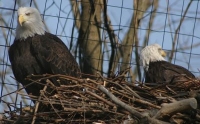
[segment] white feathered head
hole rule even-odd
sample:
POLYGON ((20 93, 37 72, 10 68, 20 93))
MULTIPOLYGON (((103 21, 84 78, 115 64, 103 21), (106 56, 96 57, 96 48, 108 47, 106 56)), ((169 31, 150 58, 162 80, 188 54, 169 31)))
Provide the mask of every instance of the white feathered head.
POLYGON ((164 50, 162 50, 161 46, 158 44, 151 44, 153 45, 146 46, 146 47, 142 49, 140 57, 140 61, 141 61, 143 66, 146 71, 147 71, 149 67, 149 63, 152 62, 161 61, 165 61, 164 56, 165 58, 166 54, 164 50))
POLYGON ((27 37, 31 37, 35 35, 36 34, 37 34, 41 35, 45 33, 44 26, 42 19, 38 10, 34 8, 30 7, 20 7, 18 10, 18 23, 16 31, 16 39, 26 39, 27 37))

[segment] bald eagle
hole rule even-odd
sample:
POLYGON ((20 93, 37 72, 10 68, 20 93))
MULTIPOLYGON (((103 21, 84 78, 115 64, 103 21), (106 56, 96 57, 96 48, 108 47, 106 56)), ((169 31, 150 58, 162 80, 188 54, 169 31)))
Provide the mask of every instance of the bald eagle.
MULTIPOLYGON (((9 57, 14 75, 17 81, 21 83, 25 88, 26 92, 33 95, 38 96, 40 95, 40 90, 42 90, 44 86, 37 83, 29 84, 32 83, 28 80, 26 80, 27 76, 34 74, 34 75, 51 74, 62 74, 76 77, 80 77, 80 70, 78 65, 75 59, 70 52, 65 44, 57 36, 47 32, 44 29, 44 25, 40 14, 37 9, 29 7, 20 7, 18 10, 18 24, 16 30, 16 36, 14 42, 9 49, 9 57)), ((56 79, 51 81, 55 84, 59 86, 59 83, 56 79)), ((47 82, 42 82, 45 83, 47 82)))
POLYGON ((165 58, 166 54, 164 50, 162 50, 161 46, 157 44, 151 44, 153 45, 146 46, 141 52, 140 59, 144 68, 145 74, 145 82, 150 83, 170 83, 173 79, 173 81, 177 81, 181 79, 186 79, 186 76, 191 78, 195 78, 195 76, 189 71, 183 67, 169 63, 170 62, 165 61, 164 56, 165 58))

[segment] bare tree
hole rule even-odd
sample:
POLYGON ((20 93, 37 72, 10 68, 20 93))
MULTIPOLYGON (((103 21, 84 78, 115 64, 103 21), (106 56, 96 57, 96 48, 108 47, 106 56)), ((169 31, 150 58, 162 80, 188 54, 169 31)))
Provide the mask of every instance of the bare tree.
POLYGON ((78 39, 78 44, 80 45, 79 47, 82 55, 81 66, 84 73, 91 74, 95 74, 98 70, 98 72, 102 72, 102 59, 101 40, 101 34, 100 30, 101 22, 101 9, 100 0, 95 1, 89 0, 82 0, 81 3, 82 10, 81 12, 80 19, 80 23, 81 21, 78 39))
MULTIPOLYGON (((137 65, 135 69, 137 70, 134 74, 130 75, 132 76, 132 80, 135 80, 138 73, 139 79, 140 81, 141 79, 141 73, 139 66, 141 64, 139 64, 138 43, 139 42, 138 37, 138 32, 141 21, 142 17, 143 19, 144 14, 150 6, 153 6, 158 4, 158 1, 156 0, 152 1, 140 0, 132 0, 134 1, 133 4, 134 11, 132 17, 129 30, 127 31, 120 47, 119 48, 118 52, 117 50, 117 54, 115 57, 115 63, 113 67, 112 66, 112 71, 113 71, 118 67, 116 67, 118 63, 117 62, 121 59, 122 63, 120 67, 121 72, 122 71, 128 68, 129 65, 130 67, 130 64, 133 52, 133 47, 134 49, 135 57, 135 61, 137 65)), ((152 21, 153 22, 152 20, 150 24, 149 22, 149 25, 152 25, 152 21)), ((150 31, 151 30, 147 30, 148 34, 150 31)), ((150 19, 153 20, 153 18, 150 19)), ((153 13, 155 13, 154 11, 153 13)))

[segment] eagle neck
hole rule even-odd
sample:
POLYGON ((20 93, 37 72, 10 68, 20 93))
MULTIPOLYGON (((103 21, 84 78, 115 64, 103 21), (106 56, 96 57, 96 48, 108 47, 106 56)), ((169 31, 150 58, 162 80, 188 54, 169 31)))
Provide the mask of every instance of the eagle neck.
POLYGON ((24 26, 20 26, 19 23, 16 30, 16 39, 25 40, 26 38, 35 36, 36 34, 40 35, 44 35, 45 33, 45 31, 43 27, 43 24, 36 24, 38 25, 31 24, 27 26, 28 25, 24 26))
POLYGON ((153 60, 149 61, 145 63, 144 62, 144 67, 145 71, 148 71, 150 64, 152 63, 165 61, 165 59, 163 58, 155 60, 153 60))

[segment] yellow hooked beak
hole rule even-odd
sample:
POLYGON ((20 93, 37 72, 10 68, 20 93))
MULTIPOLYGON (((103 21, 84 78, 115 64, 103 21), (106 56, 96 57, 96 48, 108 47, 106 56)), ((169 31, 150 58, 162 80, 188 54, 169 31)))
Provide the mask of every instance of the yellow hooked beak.
POLYGON ((160 51, 162 57, 166 57, 166 52, 163 50, 160 51))
POLYGON ((19 23, 22 27, 23 23, 27 20, 25 20, 23 15, 19 15, 18 19, 19 21, 19 23))

